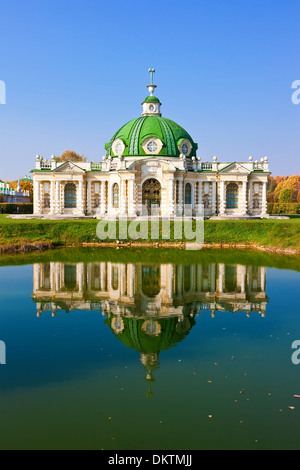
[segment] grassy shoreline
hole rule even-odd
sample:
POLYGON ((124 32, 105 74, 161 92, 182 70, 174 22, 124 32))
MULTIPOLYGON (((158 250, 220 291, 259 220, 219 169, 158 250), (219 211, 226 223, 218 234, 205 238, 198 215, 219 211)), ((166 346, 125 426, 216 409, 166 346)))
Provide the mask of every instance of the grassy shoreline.
MULTIPOLYGON (((93 219, 83 220, 39 220, 35 219, 25 220, 11 219, 0 215, 0 252, 40 251, 56 247, 64 247, 73 246, 80 247, 84 246, 99 247, 118 247, 122 246, 143 247, 151 246, 169 248, 185 248, 186 239, 178 240, 174 239, 174 231, 171 223, 171 239, 165 241, 161 239, 153 240, 149 238, 137 240, 126 240, 120 241, 113 238, 100 242, 96 234, 96 228, 99 221, 93 219)), ((249 249, 263 251, 267 251, 300 255, 300 219, 273 219, 265 220, 207 220, 204 224, 205 248, 240 249, 249 249)))

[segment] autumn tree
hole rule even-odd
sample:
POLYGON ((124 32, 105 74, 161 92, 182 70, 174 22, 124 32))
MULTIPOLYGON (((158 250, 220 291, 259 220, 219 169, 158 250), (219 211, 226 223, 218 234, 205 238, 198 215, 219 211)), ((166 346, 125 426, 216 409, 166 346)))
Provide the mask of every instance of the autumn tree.
POLYGON ((84 155, 80 155, 75 152, 76 151, 70 150, 65 150, 60 157, 54 157, 55 161, 60 162, 68 162, 66 161, 75 162, 84 162, 86 161, 86 157, 84 155))

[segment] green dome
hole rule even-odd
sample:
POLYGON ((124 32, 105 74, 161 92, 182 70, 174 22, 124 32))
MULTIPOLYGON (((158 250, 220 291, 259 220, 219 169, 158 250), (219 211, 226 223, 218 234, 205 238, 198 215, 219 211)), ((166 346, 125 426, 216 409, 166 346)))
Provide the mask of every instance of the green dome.
POLYGON ((160 100, 156 97, 152 95, 148 96, 143 102, 144 103, 160 103, 160 100))
MULTIPOLYGON (((180 152, 178 147, 185 139, 189 141, 192 148, 189 157, 196 156, 196 153, 198 146, 184 129, 172 120, 159 116, 143 116, 130 121, 120 128, 112 138, 105 146, 107 152, 107 156, 115 157, 116 156, 113 152, 112 147, 113 142, 117 139, 120 139, 125 145, 124 156, 179 156, 180 152), (162 148, 157 155, 150 155, 145 152, 142 146, 143 142, 150 137, 159 138, 163 145, 162 148)), ((147 98, 156 98, 152 96, 147 98)))
POLYGON ((164 319, 159 319, 151 318, 151 321, 158 323, 161 329, 159 335, 150 335, 143 331, 143 324, 145 323, 145 319, 130 318, 122 317, 124 324, 123 332, 117 333, 113 331, 112 324, 114 315, 104 321, 110 327, 118 339, 122 341, 125 346, 144 354, 157 353, 168 350, 177 344, 183 341, 195 324, 194 318, 185 317, 182 322, 178 322, 178 319, 174 317, 168 317, 164 319))

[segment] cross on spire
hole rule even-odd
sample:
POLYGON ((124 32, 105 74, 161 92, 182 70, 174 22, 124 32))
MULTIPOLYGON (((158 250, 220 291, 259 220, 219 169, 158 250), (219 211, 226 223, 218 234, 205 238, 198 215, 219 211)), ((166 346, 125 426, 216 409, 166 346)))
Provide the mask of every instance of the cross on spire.
POLYGON ((155 73, 155 69, 153 68, 149 68, 148 71, 150 74, 150 84, 153 85, 153 73, 155 73))

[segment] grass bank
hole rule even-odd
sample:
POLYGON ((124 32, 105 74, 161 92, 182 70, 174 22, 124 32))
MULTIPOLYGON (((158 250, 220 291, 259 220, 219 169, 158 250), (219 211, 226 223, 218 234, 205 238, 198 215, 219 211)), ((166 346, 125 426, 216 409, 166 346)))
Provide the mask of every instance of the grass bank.
MULTIPOLYGON (((204 226, 205 246, 216 248, 252 248, 256 249, 300 254, 300 219, 292 219, 286 220, 278 219, 264 220, 206 220, 204 226)), ((28 220, 17 220, 8 218, 0 215, 0 251, 27 251, 62 246, 80 246, 91 245, 99 243, 96 233, 96 228, 99 221, 91 219, 83 220, 65 220, 57 221, 32 219, 28 220)), ((127 243, 143 246, 153 245, 178 246, 187 241, 184 237, 179 241, 174 234, 174 227, 171 222, 171 236, 169 241, 159 240, 151 240, 150 236, 133 242, 129 237, 127 243)), ((107 246, 117 244, 113 235, 101 244, 107 246)))

